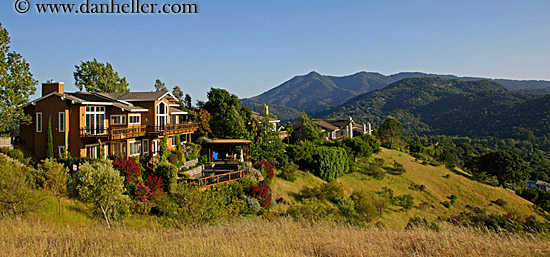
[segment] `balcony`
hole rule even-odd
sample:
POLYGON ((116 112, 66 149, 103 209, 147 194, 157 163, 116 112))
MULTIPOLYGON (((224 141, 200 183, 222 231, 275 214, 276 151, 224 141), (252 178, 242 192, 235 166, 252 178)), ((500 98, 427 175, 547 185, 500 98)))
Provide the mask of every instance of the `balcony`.
POLYGON ((80 128, 80 136, 84 138, 100 138, 108 140, 117 140, 129 138, 133 138, 143 136, 145 136, 147 131, 145 126, 136 126, 138 127, 122 128, 80 128))
POLYGON ((148 126, 147 128, 147 132, 149 133, 161 135, 171 135, 183 133, 183 134, 187 133, 191 133, 197 130, 199 125, 195 122, 187 122, 189 123, 177 124, 169 124, 162 126, 148 126))
POLYGON ((132 138, 144 136, 148 133, 150 134, 163 136, 166 135, 173 135, 183 133, 192 133, 198 129, 198 124, 194 122, 187 122, 189 123, 177 124, 173 124, 175 125, 168 124, 164 126, 139 126, 127 128, 80 128, 80 136, 83 138, 94 138, 108 140, 119 140, 128 138, 132 138))

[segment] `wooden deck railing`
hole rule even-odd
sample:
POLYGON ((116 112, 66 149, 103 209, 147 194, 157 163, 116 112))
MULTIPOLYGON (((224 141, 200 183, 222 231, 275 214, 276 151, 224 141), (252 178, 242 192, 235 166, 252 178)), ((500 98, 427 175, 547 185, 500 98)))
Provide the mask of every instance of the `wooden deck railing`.
POLYGON ((168 124, 164 126, 139 126, 124 128, 80 128, 80 137, 90 137, 94 138, 101 137, 106 137, 110 140, 114 140, 137 137, 143 136, 147 133, 159 134, 164 135, 171 135, 181 133, 190 133, 196 131, 198 128, 198 124, 195 122, 187 122, 189 123, 177 124, 168 124))
POLYGON ((171 134, 186 133, 192 132, 198 129, 198 123, 194 122, 187 122, 189 123, 175 124, 169 124, 162 126, 148 126, 147 128, 147 132, 150 133, 157 133, 165 135, 171 134))
POLYGON ((137 137, 145 135, 147 131, 145 126, 135 126, 137 127, 121 128, 81 128, 80 133, 81 137, 106 137, 110 140, 115 140, 120 139, 137 137))
POLYGON ((214 176, 209 177, 201 178, 197 180, 199 188, 202 190, 205 190, 212 187, 219 185, 237 181, 241 180, 244 177, 250 177, 250 167, 247 167, 247 168, 237 171, 222 174, 214 176))

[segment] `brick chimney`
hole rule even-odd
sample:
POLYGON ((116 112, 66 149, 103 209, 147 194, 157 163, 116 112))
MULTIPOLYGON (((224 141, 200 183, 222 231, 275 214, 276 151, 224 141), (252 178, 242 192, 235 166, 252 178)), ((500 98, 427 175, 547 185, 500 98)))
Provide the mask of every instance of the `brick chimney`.
POLYGON ((48 81, 42 84, 42 96, 48 95, 49 94, 53 92, 57 92, 61 94, 65 93, 64 92, 64 83, 62 82, 57 82, 53 80, 48 80, 48 81))

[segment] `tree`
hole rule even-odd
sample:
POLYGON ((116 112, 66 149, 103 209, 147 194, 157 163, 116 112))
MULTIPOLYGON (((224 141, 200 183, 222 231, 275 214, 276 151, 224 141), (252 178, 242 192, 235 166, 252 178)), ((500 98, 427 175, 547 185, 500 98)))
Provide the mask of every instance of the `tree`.
POLYGON ((384 122, 378 131, 380 136, 381 137, 383 142, 387 143, 389 142, 390 149, 391 148, 393 148, 395 143, 397 142, 402 134, 403 130, 402 125, 397 119, 390 117, 388 117, 384 122))
POLYGON ((188 109, 192 108, 192 99, 190 95, 188 94, 186 94, 184 100, 186 108, 190 108, 188 109))
POLYGON ((84 89, 89 92, 115 93, 116 92, 120 93, 129 92, 129 85, 127 82, 125 77, 120 78, 118 72, 114 72, 112 65, 108 62, 104 64, 99 62, 95 59, 92 61, 81 62, 80 66, 75 65, 75 70, 74 74, 75 84, 81 91, 84 89))
POLYGON ((0 132, 8 131, 17 127, 18 123, 23 124, 30 124, 32 117, 24 113, 22 106, 28 102, 30 96, 34 94, 37 82, 30 71, 29 65, 21 55, 15 52, 10 52, 10 45, 11 40, 8 31, 2 27, 0 22, 0 132))
POLYGON ((517 154, 513 152, 504 150, 499 150, 501 151, 490 152, 479 157, 478 162, 477 172, 486 172, 487 174, 496 176, 499 186, 514 185, 524 184, 529 176, 528 171, 528 166, 522 158, 517 154))
POLYGON ((318 148, 316 153, 313 158, 316 167, 315 174, 322 179, 326 181, 331 181, 336 179, 342 176, 349 171, 349 161, 348 156, 346 152, 343 148, 335 147, 328 147, 324 146, 318 148))
POLYGON ((300 139, 314 142, 317 141, 321 140, 323 138, 323 134, 321 128, 320 128, 309 119, 308 115, 305 112, 300 115, 300 124, 301 126, 297 129, 293 131, 292 137, 294 141, 300 139))
POLYGON ((230 93, 223 89, 219 89, 211 88, 207 94, 208 100, 202 107, 212 115, 212 119, 210 121, 210 127, 214 136, 218 138, 248 138, 249 134, 245 125, 250 121, 251 111, 246 107, 241 107, 241 102, 236 95, 230 93))
POLYGON ((209 112, 203 109, 199 109, 198 111, 196 110, 190 110, 189 113, 190 119, 198 123, 198 130, 192 135, 196 138, 205 137, 207 137, 212 134, 212 132, 210 128, 210 121, 212 118, 209 112))
POLYGON ((87 162, 81 165, 78 170, 74 179, 75 189, 78 198, 82 201, 91 204, 94 208, 94 214, 103 217, 108 227, 110 228, 114 220, 119 220, 129 212, 130 198, 124 194, 124 177, 120 176, 119 172, 113 168, 110 161, 106 160, 101 160, 91 163, 87 162))
POLYGON ((181 109, 185 108, 185 103, 183 97, 184 96, 183 93, 182 89, 177 85, 173 87, 172 92, 172 93, 176 99, 178 99, 180 107, 181 109))
POLYGON ((406 210, 407 215, 408 214, 408 210, 412 209, 413 206, 414 208, 414 197, 410 194, 405 194, 407 195, 403 195, 395 197, 394 200, 396 204, 406 210))
POLYGON ((54 160, 50 158, 43 160, 39 167, 40 172, 44 179, 43 184, 45 189, 50 190, 54 195, 58 201, 59 211, 59 217, 61 217, 61 197, 66 193, 67 189, 67 184, 66 184, 68 176, 68 169, 54 160))
POLYGON ((46 157, 49 158, 54 158, 53 136, 51 120, 51 116, 49 116, 48 123, 47 133, 46 152, 46 157))
POLYGON ((164 82, 163 83, 160 79, 156 79, 155 81, 154 88, 155 86, 155 90, 156 92, 163 91, 168 91, 164 82))
MULTIPOLYGON (((281 162, 284 155, 285 147, 281 140, 279 136, 279 132, 275 130, 270 122, 268 117, 263 117, 258 124, 258 128, 255 134, 254 139, 254 143, 251 147, 253 161, 266 160, 272 162, 276 161, 281 162)), ((255 124, 254 121, 250 122, 255 124)))

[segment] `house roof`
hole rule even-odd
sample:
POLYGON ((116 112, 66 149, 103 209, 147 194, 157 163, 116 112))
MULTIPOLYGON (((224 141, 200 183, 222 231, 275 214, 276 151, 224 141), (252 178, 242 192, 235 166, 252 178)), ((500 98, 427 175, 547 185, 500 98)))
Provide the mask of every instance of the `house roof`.
POLYGON ((340 120, 332 119, 331 119, 324 120, 324 121, 336 127, 343 128, 341 127, 345 127, 354 122, 352 121, 354 120, 340 120))
POLYGON ((338 130, 339 130, 339 128, 323 120, 313 120, 312 122, 317 125, 323 128, 335 131, 338 130))
POLYGON ((169 110, 171 114, 188 114, 188 112, 172 107, 169 107, 169 110))
POLYGON ((159 100, 167 96, 173 101, 178 102, 179 100, 173 96, 173 94, 168 91, 155 91, 151 92, 138 92, 116 93, 98 93, 104 96, 119 100, 128 101, 128 102, 137 101, 152 101, 159 100))

